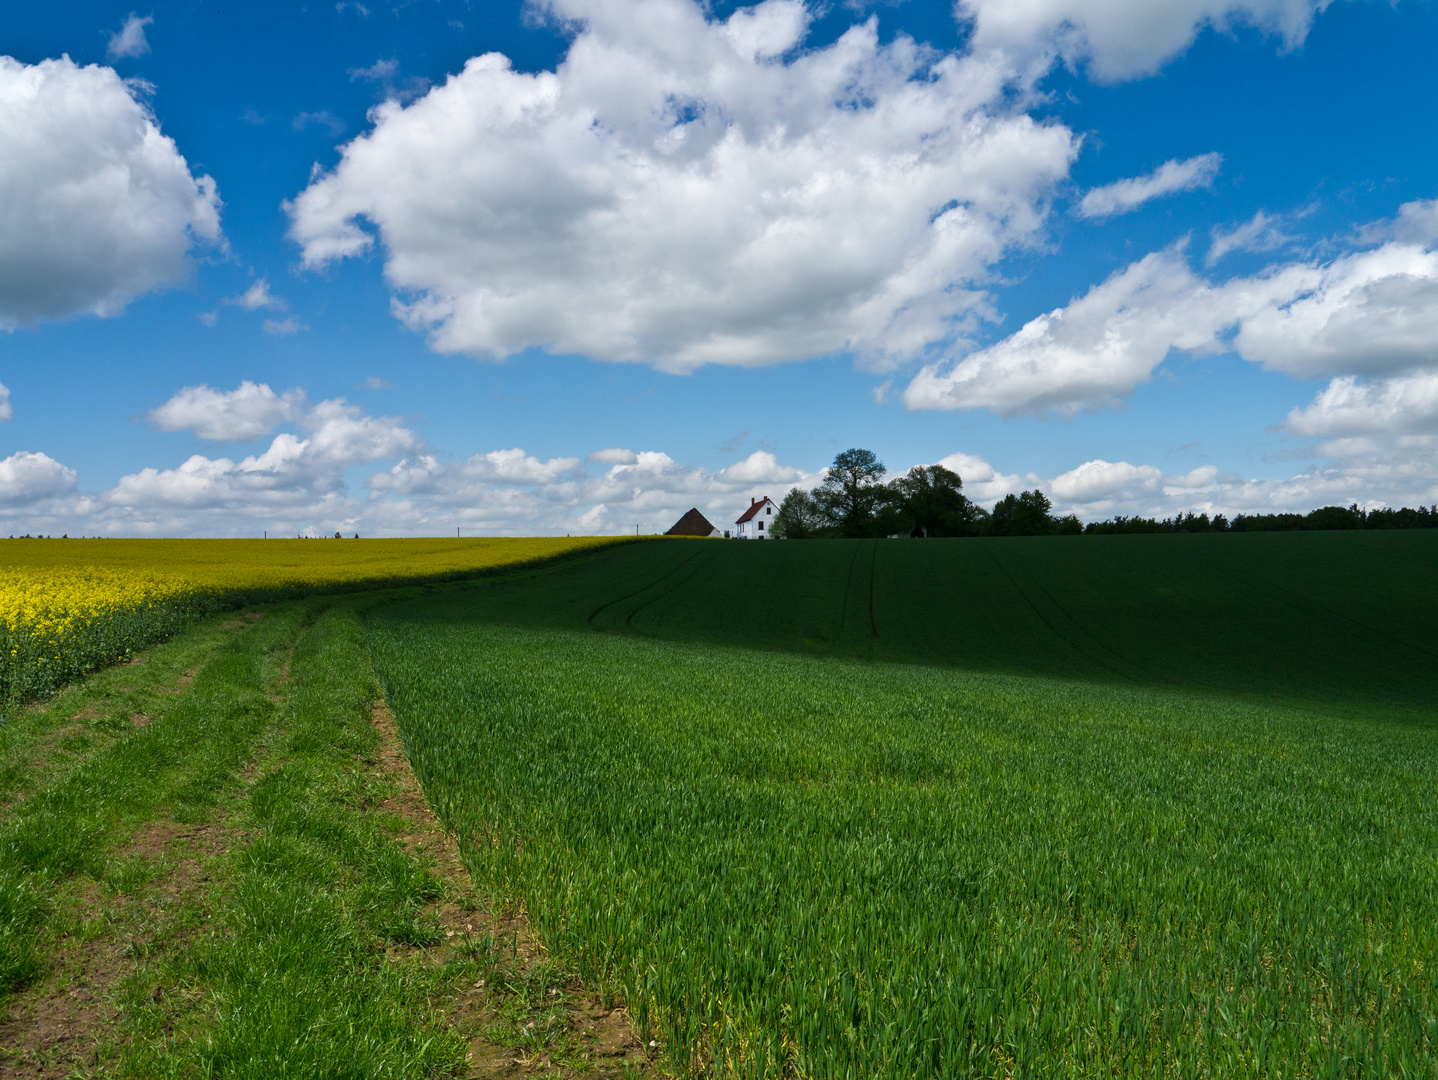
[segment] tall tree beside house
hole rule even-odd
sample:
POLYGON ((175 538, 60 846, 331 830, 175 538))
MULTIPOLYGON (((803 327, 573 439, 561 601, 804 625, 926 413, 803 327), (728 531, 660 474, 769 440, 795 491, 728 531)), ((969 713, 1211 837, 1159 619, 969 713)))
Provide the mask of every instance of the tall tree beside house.
POLYGON ((838 454, 826 472, 825 479, 815 493, 815 497, 825 516, 835 528, 838 535, 845 537, 866 537, 879 535, 882 528, 880 518, 889 502, 890 491, 883 481, 886 469, 873 452, 865 449, 852 448, 838 454))
POLYGON ((783 499, 773 522, 771 537, 777 539, 810 539, 828 535, 831 530, 823 509, 812 492, 795 487, 783 499))
POLYGON ((978 535, 987 514, 962 494, 962 477, 942 465, 916 466, 891 483, 892 502, 898 521, 904 530, 913 535, 932 537, 950 537, 978 535))

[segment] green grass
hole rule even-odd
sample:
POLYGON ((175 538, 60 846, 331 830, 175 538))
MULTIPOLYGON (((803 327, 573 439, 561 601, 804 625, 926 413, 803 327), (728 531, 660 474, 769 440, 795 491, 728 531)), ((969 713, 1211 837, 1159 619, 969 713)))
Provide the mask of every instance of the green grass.
POLYGON ((36 788, 0 822, 0 999, 39 971, 43 923, 59 882, 77 875, 104 878, 109 850, 141 824, 162 813, 172 820, 190 821, 207 813, 224 782, 248 757, 275 708, 261 688, 265 662, 286 638, 282 619, 227 643, 215 619, 181 641, 157 651, 154 663, 135 669, 111 669, 95 685, 64 697, 46 712, 34 711, 8 726, 0 745, 0 771, 12 796, 36 788), (29 751, 71 711, 104 700, 107 714, 80 725, 60 745, 63 754, 52 775, 31 779, 22 768, 29 751), (184 695, 165 694, 165 681, 181 676, 180 662, 204 661, 184 695), (141 704, 159 719, 138 730, 130 729, 130 712, 141 704), (139 685, 129 688, 115 685, 123 679, 139 685))
MULTIPOLYGON (((447 1022, 438 1005, 495 965, 484 956, 433 965, 423 950, 443 936, 428 908, 445 886, 389 832, 396 822, 381 806, 395 786, 374 769, 379 739, 368 718, 379 691, 365 652, 361 598, 278 605, 243 631, 211 620, 144 654, 138 666, 113 669, 14 719, 0 739, 0 765, 49 754, 41 769, 23 780, 4 771, 14 803, 0 814, 0 1005, 11 1005, 35 987, 52 996, 69 978, 119 1012, 112 1028, 86 1033, 96 1041, 82 1074, 142 1077, 413 1077, 462 1074, 469 1039, 447 1022), (182 888, 173 883, 179 855, 130 853, 133 838, 155 828, 213 838, 182 888), (86 974, 97 955, 109 955, 117 982, 93 984, 86 974), (151 722, 135 729, 129 719, 141 711, 151 722)), ((0 1047, 0 1071, 19 1066, 14 1046, 0 1047)))
POLYGON ((259 835, 240 853, 213 926, 172 965, 172 978, 204 988, 203 1039, 145 1041, 132 1048, 127 1066, 135 1075, 195 1075, 243 1078, 330 1076, 402 1077, 451 1073, 463 1062, 465 1043, 414 1002, 414 970, 387 962, 387 946, 433 944, 439 933, 423 919, 422 907, 442 891, 423 865, 387 836, 370 810, 378 803, 362 759, 378 742, 367 717, 376 687, 361 645, 362 626, 352 610, 313 604, 309 622, 296 640, 285 704, 268 748, 272 755, 247 792, 245 817, 259 835))
POLYGON ((548 944, 589 979, 614 981, 677 1067, 749 1076, 1432 1076, 1438 1065, 1438 745, 1431 685, 1436 539, 1422 534, 1128 537, 949 543, 656 544, 624 549, 586 563, 429 595, 370 615, 371 652, 432 805, 459 832, 476 882, 522 902, 548 944))

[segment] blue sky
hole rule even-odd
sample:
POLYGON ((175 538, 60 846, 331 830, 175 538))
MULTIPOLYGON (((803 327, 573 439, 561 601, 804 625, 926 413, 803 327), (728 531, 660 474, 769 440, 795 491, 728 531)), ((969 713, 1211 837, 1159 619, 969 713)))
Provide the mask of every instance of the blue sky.
POLYGON ((943 460, 980 502, 1035 485, 1080 517, 1438 502, 1438 143, 1432 130, 1438 7, 1424 1, 992 0, 694 5, 686 0, 554 0, 546 3, 374 2, 366 4, 76 3, 6 10, 0 28, 0 531, 98 535, 482 534, 659 531, 695 504, 723 528, 756 496, 814 483, 838 449, 868 446, 893 470, 943 460))

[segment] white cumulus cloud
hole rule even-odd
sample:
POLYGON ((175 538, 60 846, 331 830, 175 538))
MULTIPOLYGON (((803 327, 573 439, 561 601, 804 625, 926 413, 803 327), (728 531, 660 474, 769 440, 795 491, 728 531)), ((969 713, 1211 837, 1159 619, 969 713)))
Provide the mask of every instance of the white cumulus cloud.
POLYGON ((372 497, 365 510, 369 519, 395 531, 414 531, 443 522, 469 530, 512 533, 537 532, 631 533, 637 524, 644 533, 662 532, 694 505, 722 529, 730 526, 752 498, 767 494, 777 500, 794 484, 812 485, 819 477, 782 463, 771 452, 761 451, 718 471, 681 463, 662 451, 601 450, 586 456, 587 465, 608 466, 592 473, 578 457, 539 458, 516 448, 479 454, 459 462, 442 462, 433 454, 413 455, 367 480, 372 497))
POLYGON ((1147 380, 1172 348, 1200 351, 1216 349, 1215 334, 1231 316, 1221 296, 1192 273, 1179 247, 1147 255, 1062 308, 1034 318, 1015 333, 948 366, 933 363, 920 370, 903 394, 909 409, 988 408, 1001 416, 1054 410, 1068 415, 1085 408, 1109 404, 1147 380))
POLYGON ((1162 471, 1150 465, 1136 466, 1126 462, 1113 462, 1097 459, 1086 462, 1074 469, 1060 475, 1051 482, 1051 491, 1060 498, 1073 503, 1091 503, 1120 492, 1139 492, 1150 494, 1160 491, 1163 480, 1162 471))
POLYGON ((150 53, 150 48, 145 32, 145 27, 153 23, 153 17, 140 17, 132 12, 126 20, 122 28, 110 37, 107 44, 107 55, 111 61, 123 58, 134 58, 150 53))
POLYGON ((234 391, 215 390, 204 384, 183 388, 162 405, 151 411, 148 418, 156 428, 166 431, 192 430, 198 437, 219 441, 248 441, 267 435, 281 422, 298 419, 303 413, 306 398, 303 391, 294 388, 279 395, 268 385, 245 380, 234 391))
POLYGON ((227 299, 225 303, 238 306, 247 311, 253 311, 265 309, 283 309, 286 305, 282 299, 274 296, 270 291, 267 279, 261 278, 253 283, 244 293, 227 299))
POLYGON ((1087 63, 1090 73, 1103 80, 1121 80, 1149 73, 1184 50, 1203 27, 1222 29, 1243 25, 1279 35, 1287 47, 1294 47, 1304 40, 1315 14, 1327 7, 1331 0, 957 0, 958 17, 973 20, 975 49, 999 49, 1019 54, 1057 54, 1070 64, 1087 63))
POLYGON ((618 464, 631 464, 637 461, 637 455, 634 451, 624 448, 607 448, 594 451, 587 455, 586 461, 593 463, 613 465, 618 464))
POLYGON ((1438 253, 1411 242, 1392 241, 1377 248, 1344 256, 1314 269, 1311 284, 1267 305, 1243 320, 1233 344, 1240 354, 1269 368, 1307 377, 1337 373, 1385 374, 1416 366, 1438 363, 1438 253))
POLYGON ((775 455, 766 451, 756 451, 744 459, 720 470, 716 475, 716 481, 725 484, 792 484, 802 479, 803 474, 793 467, 781 465, 775 455))
POLYGON ((1438 251, 1412 240, 1390 239, 1376 246, 1319 262, 1275 263, 1257 274, 1217 283, 1198 277, 1189 266, 1183 244, 1145 256, 1061 308, 1035 318, 1001 341, 955 360, 925 365, 905 389, 904 402, 911 409, 988 408, 1001 415, 1054 411, 1064 414, 1112 404, 1149 379, 1172 349, 1198 355, 1230 350, 1263 367, 1305 378, 1348 375, 1385 377, 1438 366, 1438 251))
POLYGON ((564 457, 541 460, 518 448, 475 454, 463 462, 443 463, 432 453, 402 460, 386 473, 374 474, 367 483, 372 491, 410 496, 427 495, 449 504, 471 502, 492 484, 530 486, 553 484, 562 479, 574 479, 584 475, 578 458, 564 457))
POLYGON ((956 451, 935 463, 957 473, 962 481, 964 494, 973 501, 986 506, 1001 499, 1007 494, 1020 492, 1027 486, 1034 486, 1037 477, 1000 473, 983 457, 956 451))
POLYGON ((1093 460, 1057 477, 1046 486, 1058 513, 1076 512, 1083 520, 1098 520, 1118 515, 1163 518, 1186 512, 1233 515, 1241 513, 1307 512, 1324 505, 1413 506, 1438 500, 1438 485, 1433 481, 1434 444, 1413 452, 1369 453, 1341 459, 1283 478, 1246 478, 1233 473, 1221 473, 1213 465, 1201 466, 1186 474, 1166 475, 1155 466, 1093 460))
POLYGON ((135 296, 187 279, 191 268, 188 254, 197 241, 220 242, 219 200, 213 179, 194 176, 172 140, 161 133, 148 109, 113 69, 94 65, 82 67, 65 58, 28 65, 0 55, 0 229, 0 328, 87 312, 115 315, 135 296))
POLYGON ((504 55, 487 53, 407 107, 395 99, 375 107, 372 130, 345 145, 341 162, 287 205, 305 265, 316 267, 383 245, 396 314, 443 352, 505 357, 529 347, 686 371, 708 363, 760 365, 851 351, 875 366, 898 362, 964 336, 985 306, 983 284, 998 258, 1034 238, 1053 185, 1067 173, 1077 142, 1062 125, 1035 122, 1008 94, 1014 71, 1001 57, 941 55, 902 36, 882 44, 874 20, 853 27, 830 46, 803 48, 810 10, 791 0, 773 0, 713 22, 693 0, 554 0, 542 9, 575 29, 569 52, 554 72, 517 73, 504 55))
POLYGON ((1226 230, 1215 226, 1211 231, 1211 243, 1205 258, 1205 264, 1211 267, 1228 254, 1235 251, 1263 252, 1274 251, 1292 244, 1295 238, 1284 233, 1275 219, 1261 210, 1250 221, 1226 230))
POLYGON ((238 460, 193 455, 176 469, 147 468, 125 476, 104 496, 110 506, 141 514, 175 510, 206 512, 200 518, 188 517, 191 522, 209 517, 241 518, 305 513, 318 517, 320 507, 347 505, 344 473, 349 468, 424 451, 424 441, 393 417, 371 417, 343 399, 328 399, 317 404, 298 420, 305 437, 285 431, 275 437, 267 451, 238 460))
POLYGON ((0 422, 6 421, 13 418, 13 408, 10 401, 10 390, 4 384, 0 384, 0 422))
POLYGON ((54 460, 44 453, 20 451, 0 461, 0 503, 10 505, 27 503, 68 494, 76 488, 77 476, 74 470, 54 460))
POLYGON ((1404 376, 1367 381, 1349 375, 1333 379, 1308 407, 1291 411, 1283 426, 1295 435, 1332 437, 1341 436, 1400 435, 1416 433, 1438 435, 1438 371, 1427 370, 1404 376))
POLYGON ((1155 198, 1211 185, 1221 166, 1222 154, 1209 153, 1182 160, 1172 159, 1145 176, 1120 180, 1089 191, 1079 203, 1078 214, 1086 218, 1104 218, 1128 212, 1155 198))

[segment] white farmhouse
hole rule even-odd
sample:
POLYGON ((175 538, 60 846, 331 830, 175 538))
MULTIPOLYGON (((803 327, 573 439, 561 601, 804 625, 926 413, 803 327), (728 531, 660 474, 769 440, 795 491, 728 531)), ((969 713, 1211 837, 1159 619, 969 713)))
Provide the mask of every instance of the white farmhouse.
POLYGON ((773 517, 778 507, 767 496, 760 500, 751 500, 751 505, 736 521, 736 539, 766 539, 772 528, 773 517))

